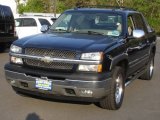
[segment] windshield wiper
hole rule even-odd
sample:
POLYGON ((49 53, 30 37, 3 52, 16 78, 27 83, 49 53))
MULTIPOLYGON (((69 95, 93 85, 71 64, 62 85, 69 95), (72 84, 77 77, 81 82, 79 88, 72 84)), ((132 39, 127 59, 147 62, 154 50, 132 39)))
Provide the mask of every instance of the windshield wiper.
POLYGON ((88 34, 92 34, 101 35, 106 35, 104 33, 93 31, 88 31, 87 30, 88 34))
POLYGON ((69 30, 61 29, 51 29, 52 31, 59 32, 65 32, 69 33, 70 31, 69 30))
POLYGON ((104 33, 93 31, 73 31, 76 33, 86 34, 93 35, 91 34, 100 35, 106 35, 104 33))

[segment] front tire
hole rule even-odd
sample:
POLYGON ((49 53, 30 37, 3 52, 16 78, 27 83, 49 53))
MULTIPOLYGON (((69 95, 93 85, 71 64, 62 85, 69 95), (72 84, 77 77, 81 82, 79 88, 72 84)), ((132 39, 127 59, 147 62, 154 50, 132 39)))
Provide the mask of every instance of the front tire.
POLYGON ((99 104, 101 108, 112 110, 116 110, 120 108, 122 104, 123 100, 125 87, 124 85, 125 81, 124 78, 125 80, 124 72, 123 68, 122 68, 118 66, 117 66, 113 69, 112 76, 112 80, 110 86, 110 91, 108 95, 102 100, 101 100, 99 104))

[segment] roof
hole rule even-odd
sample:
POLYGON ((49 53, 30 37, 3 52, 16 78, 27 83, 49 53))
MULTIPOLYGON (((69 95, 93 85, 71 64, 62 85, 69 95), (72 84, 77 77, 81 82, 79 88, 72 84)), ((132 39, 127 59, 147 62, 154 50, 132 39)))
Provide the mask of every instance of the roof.
POLYGON ((82 11, 86 12, 89 11, 87 12, 91 11, 96 12, 116 12, 124 14, 135 13, 139 13, 139 12, 133 9, 124 7, 114 7, 110 6, 112 7, 105 7, 107 8, 104 7, 100 8, 96 7, 98 8, 94 7, 79 7, 72 9, 66 11, 66 12, 77 11, 81 11, 84 12, 82 11))

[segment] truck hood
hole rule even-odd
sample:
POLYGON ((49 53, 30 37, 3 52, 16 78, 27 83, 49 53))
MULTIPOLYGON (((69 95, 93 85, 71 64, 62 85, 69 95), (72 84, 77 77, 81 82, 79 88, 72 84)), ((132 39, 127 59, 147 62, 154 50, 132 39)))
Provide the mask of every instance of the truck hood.
POLYGON ((46 33, 44 34, 40 34, 23 38, 16 41, 13 44, 20 46, 24 48, 28 47, 32 48, 36 48, 53 49, 70 50, 81 51, 85 52, 86 51, 94 52, 95 51, 103 51, 107 48, 111 46, 115 43, 116 40, 110 37, 105 36, 101 35, 90 35, 86 34, 68 33, 60 33, 50 34, 46 33))

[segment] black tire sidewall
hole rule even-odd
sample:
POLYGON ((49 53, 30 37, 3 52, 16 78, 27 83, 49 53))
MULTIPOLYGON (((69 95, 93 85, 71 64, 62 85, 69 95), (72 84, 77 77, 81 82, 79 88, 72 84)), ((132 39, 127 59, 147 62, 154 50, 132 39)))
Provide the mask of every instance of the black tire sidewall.
POLYGON ((149 64, 147 70, 149 77, 148 77, 150 81, 152 79, 154 71, 154 57, 153 53, 150 57, 149 64), (150 73, 150 66, 152 61, 153 63, 153 70, 151 75, 150 73))

